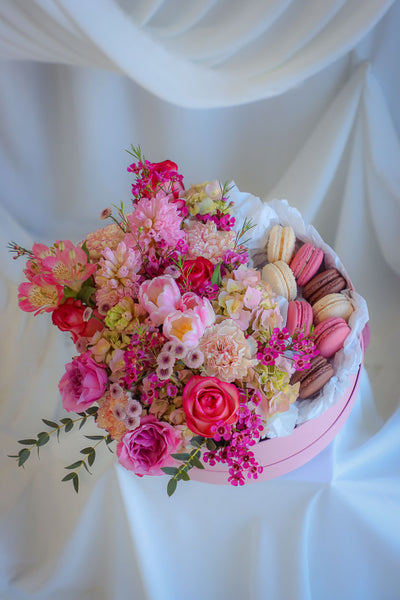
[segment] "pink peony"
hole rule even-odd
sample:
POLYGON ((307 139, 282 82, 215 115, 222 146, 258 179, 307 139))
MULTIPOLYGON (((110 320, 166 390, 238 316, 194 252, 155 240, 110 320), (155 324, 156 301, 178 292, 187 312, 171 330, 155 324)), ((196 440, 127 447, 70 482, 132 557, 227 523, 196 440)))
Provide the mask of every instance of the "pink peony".
POLYGON ((186 415, 187 424, 190 430, 196 434, 206 437, 213 437, 212 427, 221 421, 226 425, 235 424, 238 419, 238 410, 240 405, 239 392, 238 388, 233 384, 224 382, 214 377, 193 376, 186 385, 183 391, 182 401, 182 405, 186 415))
POLYGON ((117 446, 117 453, 120 463, 127 469, 132 471, 138 475, 162 475, 161 467, 173 465, 174 460, 170 455, 176 451, 181 442, 181 436, 178 430, 167 423, 159 421, 152 415, 148 415, 141 418, 139 426, 135 429, 126 433, 117 446))
POLYGON ((59 390, 61 394, 64 409, 68 411, 82 412, 102 397, 107 387, 107 372, 105 366, 97 363, 90 357, 90 353, 87 352, 77 357, 74 357, 71 363, 65 364, 66 371, 59 383, 59 390))
POLYGON ((169 275, 162 275, 149 280, 145 280, 141 285, 139 291, 139 303, 147 312, 152 323, 156 326, 161 325, 169 314, 175 311, 178 307, 181 298, 181 294, 178 286, 173 278, 169 275))
POLYGON ((163 334, 167 339, 180 342, 184 345, 186 349, 190 349, 194 348, 198 345, 199 341, 203 334, 205 328, 198 313, 193 310, 188 310, 184 312, 177 310, 166 317, 163 327, 163 334))
POLYGON ((203 324, 204 328, 208 327, 215 322, 215 313, 211 304, 207 298, 202 298, 194 293, 192 292, 186 292, 182 297, 181 302, 179 308, 184 312, 187 310, 192 310, 198 314, 203 324))

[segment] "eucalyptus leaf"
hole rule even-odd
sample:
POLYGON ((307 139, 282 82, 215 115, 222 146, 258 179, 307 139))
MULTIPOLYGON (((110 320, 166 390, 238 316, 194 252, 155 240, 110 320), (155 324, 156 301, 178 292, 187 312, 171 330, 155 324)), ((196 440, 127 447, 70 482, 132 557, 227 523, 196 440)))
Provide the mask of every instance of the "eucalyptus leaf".
POLYGON ((206 442, 207 449, 210 451, 215 451, 217 447, 217 446, 213 439, 212 438, 208 438, 206 442))
POLYGON ((73 429, 74 424, 72 420, 69 421, 71 422, 68 422, 65 426, 65 432, 67 433, 71 430, 73 429))
POLYGON ((81 421, 79 426, 79 430, 84 426, 87 420, 87 416, 85 416, 82 421, 81 421))
POLYGON ((99 435, 94 435, 90 436, 88 435, 83 436, 87 438, 87 439, 96 440, 102 440, 106 437, 105 436, 99 435))
POLYGON ((43 423, 47 425, 49 427, 51 427, 55 429, 58 429, 59 425, 55 422, 46 419, 42 419, 43 423))
POLYGON ((82 460, 78 461, 76 461, 76 462, 70 465, 65 467, 65 469, 75 469, 81 466, 84 461, 82 460))
POLYGON ((38 434, 38 439, 36 443, 37 446, 42 446, 46 444, 49 441, 50 437, 48 433, 46 432, 42 432, 38 434))
POLYGON ((74 473, 75 476, 72 481, 73 481, 73 485, 76 492, 77 494, 79 490, 79 478, 77 474, 78 473, 74 473))
POLYGON ((190 454, 188 453, 178 453, 176 454, 171 454, 171 457, 175 459, 180 461, 185 462, 190 459, 190 454))
POLYGON ((86 412, 87 414, 91 416, 93 415, 97 415, 98 409, 98 407, 94 406, 90 407, 86 410, 86 412))
POLYGON ((177 486, 177 483, 175 479, 170 479, 167 486, 167 493, 169 497, 171 497, 175 491, 177 486))
POLYGON ((96 454, 95 450, 93 448, 93 452, 91 452, 88 456, 88 462, 89 466, 92 466, 95 460, 96 454))
POLYGON ((83 449, 80 452, 80 453, 85 454, 89 454, 93 451, 94 451, 93 447, 87 447, 83 449))
POLYGON ((26 448, 23 448, 19 453, 19 455, 18 466, 22 466, 28 459, 30 455, 30 450, 26 448))
POLYGON ((68 481, 74 478, 76 474, 77 473, 68 473, 62 480, 63 482, 68 481))
POLYGON ((190 461, 193 466, 199 469, 204 469, 204 466, 197 456, 192 456, 190 461))
POLYGON ((172 475, 175 476, 178 472, 178 468, 174 467, 164 467, 160 469, 168 475, 172 475))
POLYGON ((203 445, 204 441, 204 438, 201 436, 194 436, 190 441, 191 445, 197 448, 199 448, 203 445))
POLYGON ((188 473, 186 473, 188 472, 184 470, 180 472, 181 478, 181 479, 185 481, 189 481, 190 479, 190 477, 188 473))
POLYGON ((24 445, 36 445, 37 441, 36 439, 25 439, 23 440, 18 440, 18 443, 24 445))

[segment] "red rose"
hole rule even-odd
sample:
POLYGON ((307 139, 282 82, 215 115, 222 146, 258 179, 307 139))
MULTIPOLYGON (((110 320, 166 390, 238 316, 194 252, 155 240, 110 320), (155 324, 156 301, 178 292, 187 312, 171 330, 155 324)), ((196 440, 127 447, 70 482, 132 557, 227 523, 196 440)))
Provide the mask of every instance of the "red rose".
POLYGON ((185 190, 182 181, 183 177, 178 172, 177 164, 170 160, 166 160, 159 163, 153 163, 152 168, 151 185, 154 193, 162 189, 167 194, 172 193, 174 198, 178 198, 180 191, 185 190))
POLYGON ((207 281, 211 279, 214 269, 214 265, 207 259, 202 257, 198 257, 194 259, 185 261, 182 268, 184 281, 187 283, 187 287, 194 291, 198 291, 207 281))
POLYGON ((186 417, 187 425, 191 431, 204 437, 213 437, 211 430, 212 426, 221 421, 227 425, 235 423, 238 419, 237 412, 240 404, 238 387, 230 383, 224 382, 215 377, 192 376, 186 385, 183 391, 182 404, 186 417))
POLYGON ((83 320, 83 316, 86 308, 81 301, 73 298, 67 298, 67 300, 53 311, 52 316, 53 324, 57 326, 61 331, 69 331, 72 335, 74 343, 76 342, 79 337, 89 337, 93 336, 95 332, 104 328, 103 324, 95 318, 91 318, 87 321, 83 320))

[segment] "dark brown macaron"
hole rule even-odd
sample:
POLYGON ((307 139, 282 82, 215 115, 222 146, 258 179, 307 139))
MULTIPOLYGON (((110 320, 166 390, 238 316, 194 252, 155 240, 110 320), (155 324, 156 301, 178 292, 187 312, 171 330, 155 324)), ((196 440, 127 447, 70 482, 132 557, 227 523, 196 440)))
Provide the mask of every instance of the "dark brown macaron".
POLYGON ((290 382, 292 385, 296 383, 300 382, 299 397, 301 399, 305 399, 310 397, 319 392, 335 373, 332 366, 325 358, 319 355, 311 359, 310 364, 310 368, 303 371, 296 371, 292 376, 290 382))
POLYGON ((302 294, 305 299, 312 305, 325 296, 332 293, 338 293, 347 287, 347 283, 345 279, 337 269, 332 268, 327 270, 326 270, 319 273, 314 277, 304 286, 302 294))

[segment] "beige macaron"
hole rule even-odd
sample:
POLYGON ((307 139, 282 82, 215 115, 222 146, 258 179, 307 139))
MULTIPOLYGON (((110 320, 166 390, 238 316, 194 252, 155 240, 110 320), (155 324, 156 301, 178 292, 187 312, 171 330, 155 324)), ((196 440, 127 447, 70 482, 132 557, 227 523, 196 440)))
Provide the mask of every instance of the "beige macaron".
POLYGON ((296 238, 293 228, 289 226, 274 225, 269 234, 267 248, 268 262, 274 263, 280 260, 289 263, 293 256, 295 248, 296 238))
POLYGON ((276 294, 284 297, 290 301, 295 299, 297 295, 297 284, 293 273, 287 263, 283 261, 276 261, 278 262, 266 264, 262 271, 262 280, 270 284, 271 288, 276 294))
POLYGON ((341 317, 347 322, 349 318, 354 310, 351 300, 345 294, 339 293, 332 293, 323 297, 314 304, 313 307, 314 323, 317 324, 331 317, 341 317))

